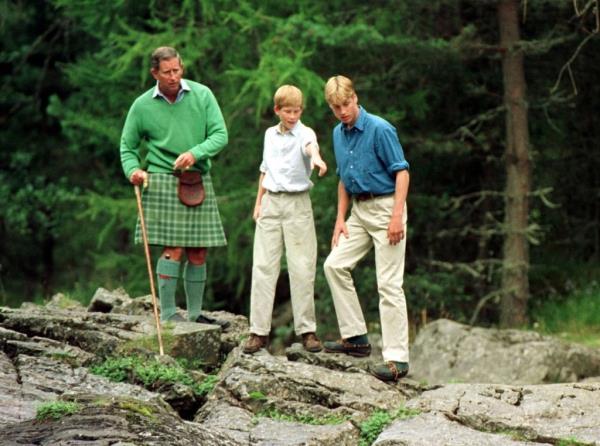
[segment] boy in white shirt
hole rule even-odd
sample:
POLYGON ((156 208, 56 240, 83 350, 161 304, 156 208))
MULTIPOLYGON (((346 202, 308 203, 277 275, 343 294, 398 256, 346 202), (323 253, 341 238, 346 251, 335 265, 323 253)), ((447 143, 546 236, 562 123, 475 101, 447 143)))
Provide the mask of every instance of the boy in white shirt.
POLYGON ((256 225, 253 254, 250 319, 250 337, 243 346, 244 353, 253 353, 267 346, 271 325, 276 283, 279 275, 281 255, 285 246, 291 293, 295 332, 301 338, 306 351, 317 352, 322 349, 321 341, 316 337, 316 322, 314 306, 314 285, 317 248, 315 228, 309 191, 313 184, 310 180, 311 169, 318 167, 320 177, 326 173, 327 166, 320 156, 315 132, 300 121, 303 110, 303 94, 296 86, 283 85, 274 94, 274 111, 281 121, 266 130, 257 196, 253 215, 256 225))

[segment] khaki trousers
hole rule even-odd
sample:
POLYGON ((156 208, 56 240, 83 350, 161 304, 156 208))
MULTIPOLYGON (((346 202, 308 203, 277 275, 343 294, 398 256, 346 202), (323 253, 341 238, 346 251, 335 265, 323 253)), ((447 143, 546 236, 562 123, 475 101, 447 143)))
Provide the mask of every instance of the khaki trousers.
MULTIPOLYGON (((394 203, 394 196, 387 196, 364 201, 353 201, 351 214, 346 223, 349 234, 348 239, 341 233, 337 246, 333 248, 324 265, 325 275, 331 291, 342 338, 346 338, 367 333, 367 328, 351 274, 356 265, 374 245, 377 282, 379 297, 379 308, 382 331, 383 355, 384 361, 409 362, 408 341, 408 323, 405 296, 403 290, 403 279, 406 242, 406 235, 402 241, 396 245, 390 245, 387 236, 387 231, 394 203)), ((407 214, 405 206, 403 215, 406 234, 406 222, 407 214)))
POLYGON ((266 193, 261 199, 261 214, 257 221, 254 240, 250 316, 250 332, 261 336, 268 335, 271 329, 271 325, 276 283, 280 272, 280 263, 282 254, 285 247, 290 286, 295 333, 299 335, 316 331, 316 322, 314 304, 314 284, 316 269, 316 259, 317 243, 312 208, 308 191, 299 193, 266 193))

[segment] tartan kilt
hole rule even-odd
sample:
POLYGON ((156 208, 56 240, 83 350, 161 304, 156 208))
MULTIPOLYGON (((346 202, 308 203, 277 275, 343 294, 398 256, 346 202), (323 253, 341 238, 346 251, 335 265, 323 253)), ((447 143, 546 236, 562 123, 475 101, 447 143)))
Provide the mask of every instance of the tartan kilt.
MULTIPOLYGON (((171 174, 161 173, 150 173, 148 181, 148 187, 143 189, 142 202, 148 241, 152 245, 178 247, 210 247, 223 246, 227 244, 218 209, 211 178, 209 172, 202 175, 205 192, 205 199, 201 205, 193 207, 186 206, 180 202, 177 193, 177 184, 178 178, 171 174)), ((142 237, 139 215, 135 231, 135 243, 142 243, 142 237)))

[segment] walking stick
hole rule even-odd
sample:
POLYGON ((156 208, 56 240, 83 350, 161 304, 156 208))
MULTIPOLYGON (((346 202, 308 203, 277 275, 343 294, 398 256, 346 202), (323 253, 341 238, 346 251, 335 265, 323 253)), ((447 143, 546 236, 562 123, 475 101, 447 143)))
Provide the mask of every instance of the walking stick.
POLYGON ((161 356, 164 355, 163 343, 162 341, 161 330, 158 311, 155 287, 154 278, 152 270, 150 253, 143 211, 140 188, 138 184, 134 186, 137 201, 138 213, 139 215, 146 260, 150 282, 151 293, 155 320, 159 345, 159 351, 161 356))

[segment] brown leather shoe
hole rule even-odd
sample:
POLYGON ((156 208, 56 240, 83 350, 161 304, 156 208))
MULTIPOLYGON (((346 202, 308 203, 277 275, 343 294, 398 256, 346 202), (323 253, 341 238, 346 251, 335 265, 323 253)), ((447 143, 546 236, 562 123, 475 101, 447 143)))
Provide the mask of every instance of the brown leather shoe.
POLYGON ((251 333, 243 348, 243 352, 246 353, 252 354, 256 352, 262 348, 265 348, 268 344, 268 336, 261 336, 251 333))
POLYGON ((311 352, 317 352, 321 351, 323 347, 320 340, 319 340, 314 332, 311 332, 302 334, 302 343, 306 351, 311 352))

